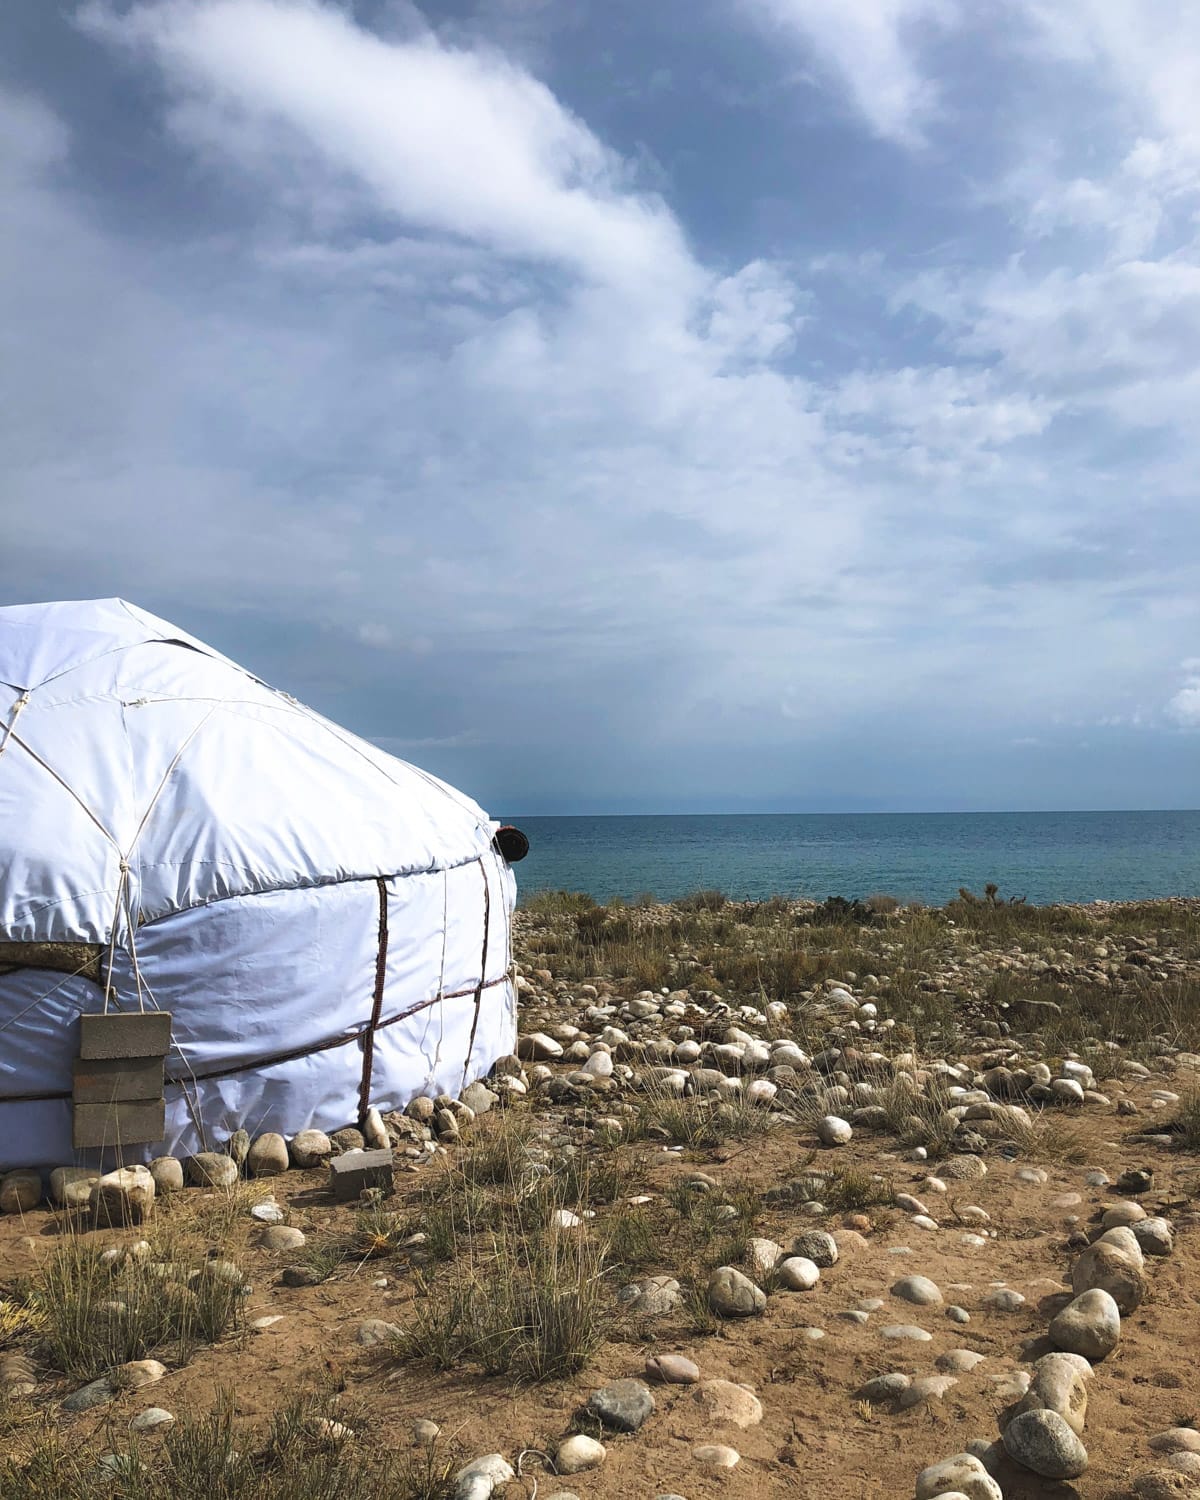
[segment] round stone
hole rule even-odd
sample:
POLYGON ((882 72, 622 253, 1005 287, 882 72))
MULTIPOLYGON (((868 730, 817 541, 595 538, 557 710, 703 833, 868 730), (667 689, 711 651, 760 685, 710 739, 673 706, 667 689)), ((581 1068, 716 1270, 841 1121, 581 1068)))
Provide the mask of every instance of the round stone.
POLYGON ((926 1331, 913 1325, 890 1325, 881 1330, 882 1337, 903 1341, 927 1342, 932 1340, 932 1335, 926 1331))
POLYGON ((562 1474, 573 1474, 602 1465, 607 1455, 607 1450, 600 1442, 586 1435, 575 1435, 568 1438, 558 1445, 555 1456, 555 1462, 558 1472, 562 1474))
POLYGON ((967 1325, 970 1321, 970 1315, 965 1309, 958 1305, 952 1305, 946 1308, 946 1317, 951 1321, 959 1325, 967 1325))
POLYGON ((254 1139, 247 1154, 246 1165, 250 1177, 261 1178, 280 1175, 288 1170, 290 1160, 287 1143, 282 1135, 274 1132, 267 1132, 254 1139))
POLYGON ((940 1305, 943 1300, 941 1291, 933 1281, 921 1275, 914 1275, 902 1278, 893 1284, 891 1288, 892 1295, 916 1305, 925 1306, 940 1305))
POLYGON ((419 1447, 431 1447, 441 1435, 441 1426, 429 1419, 418 1419, 413 1422, 411 1431, 413 1444, 419 1447))
POLYGON ((740 1455, 734 1448, 719 1444, 703 1444, 693 1449, 692 1456, 695 1462, 704 1469, 733 1469, 740 1460, 740 1455))
POLYGON ((907 1410, 934 1400, 941 1400, 948 1390, 957 1385, 957 1378, 949 1373, 923 1376, 913 1380, 907 1389, 899 1398, 898 1405, 900 1410, 907 1410))
POLYGON ((155 1181, 147 1168, 141 1165, 111 1172, 99 1177, 92 1189, 90 1207, 98 1223, 121 1224, 140 1223, 151 1210, 155 1196, 155 1181))
POLYGON ((763 1417, 763 1409, 758 1399, 749 1388, 723 1380, 708 1380, 696 1386, 691 1398, 700 1409, 705 1427, 732 1425, 745 1429, 760 1423, 763 1417))
POLYGON ((133 1418, 129 1425, 132 1430, 139 1431, 160 1427, 173 1423, 175 1419, 174 1415, 165 1409, 158 1407, 150 1407, 133 1418))
POLYGON ((1077 1436, 1082 1437, 1087 1413, 1088 1397, 1085 1379, 1074 1365, 1065 1357, 1046 1357, 1038 1362, 1028 1391, 1019 1405, 1019 1411, 1049 1410, 1060 1415, 1077 1436))
POLYGON ((986 1356, 976 1351, 960 1349, 946 1352, 938 1357, 935 1363, 937 1370, 949 1373, 968 1373, 985 1360, 986 1356))
POLYGON ((1155 1216, 1146 1218, 1131 1226, 1132 1232, 1145 1255, 1160 1257, 1170 1255, 1174 1247, 1174 1230, 1170 1221, 1162 1217, 1155 1216))
POLYGON ((766 1294, 747 1277, 734 1267, 722 1266, 713 1271, 709 1279, 707 1294, 709 1306, 719 1316, 728 1318, 749 1316, 761 1313, 766 1305, 766 1294))
POLYGON ((284 1252, 299 1249, 305 1244, 305 1236, 299 1229, 282 1224, 273 1224, 265 1227, 259 1234, 257 1243, 264 1249, 273 1252, 284 1252))
POLYGON ((806 1258, 819 1268, 829 1268, 837 1263, 839 1256, 839 1248, 834 1236, 823 1230, 813 1228, 804 1230, 793 1239, 790 1252, 792 1255, 806 1258))
POLYGON ((847 1121, 836 1115, 827 1115, 817 1122, 816 1133, 819 1141, 826 1147, 836 1147, 848 1144, 853 1134, 852 1127, 847 1121))
POLYGON ((959 1494, 969 1500, 1003 1500, 1002 1491, 979 1458, 969 1453, 961 1453, 924 1468, 917 1476, 914 1500, 949 1500, 950 1495, 959 1494))
POLYGON ((786 1258, 778 1266, 775 1274, 778 1285, 784 1290, 795 1291, 810 1291, 818 1284, 820 1277, 820 1270, 812 1261, 804 1257, 792 1255, 786 1258))
POLYGON ((182 1191, 185 1184, 183 1163, 170 1155, 153 1159, 148 1166, 158 1194, 165 1195, 182 1191))
POLYGON ((1200 1431, 1192 1427, 1175 1427, 1155 1434, 1148 1441, 1148 1446, 1152 1452, 1167 1454, 1183 1451, 1200 1454, 1200 1431))
POLYGON ((1061 1349, 1093 1361, 1104 1359, 1117 1346, 1121 1331, 1120 1312, 1114 1298, 1102 1288, 1094 1288, 1078 1295, 1051 1320, 1048 1332, 1051 1342, 1061 1349))
POLYGON ((1098 1289, 1108 1291, 1123 1316, 1134 1311, 1144 1299, 1146 1291, 1146 1281, 1143 1271, 1117 1245, 1098 1243, 1091 1246, 1080 1255, 1071 1272, 1072 1289, 1078 1294, 1089 1290, 1098 1289))
POLYGON ((309 1169, 326 1164, 332 1154, 332 1144, 324 1132, 310 1129, 302 1131, 292 1138, 289 1148, 292 1165, 300 1169, 309 1169))
POLYGON ((870 1379, 857 1392, 858 1397, 869 1402, 880 1403, 898 1398, 906 1391, 911 1383, 911 1377, 903 1372, 889 1372, 870 1379))
POLYGON ((630 1312, 645 1316, 662 1316, 673 1312, 679 1305, 682 1299, 682 1291, 678 1281, 668 1276, 659 1275, 645 1278, 638 1282, 628 1284, 617 1292, 617 1298, 630 1312))
POLYGON ((1101 1227, 1106 1230, 1121 1226, 1129 1226, 1147 1218, 1147 1213, 1140 1203, 1130 1201, 1115 1203, 1103 1213, 1101 1227))
POLYGON ((1055 1411, 1040 1409, 1021 1412, 1005 1428, 1002 1439, 1005 1449, 1014 1460, 1042 1477, 1058 1480, 1076 1478, 1085 1471, 1088 1460, 1086 1450, 1078 1437, 1064 1418, 1055 1411))
POLYGON ((231 1188, 238 1180, 238 1166, 227 1154, 216 1152, 202 1152, 189 1157, 187 1164, 187 1174, 190 1181, 197 1186, 224 1189, 231 1188))
POLYGON ((1198 1491, 1189 1476, 1173 1468, 1160 1468, 1142 1474, 1134 1479, 1130 1487, 1130 1494, 1137 1500, 1195 1500, 1198 1491))
POLYGON ((693 1361, 679 1354, 668 1353, 647 1356, 645 1367, 646 1378, 669 1384, 689 1385, 696 1383, 700 1377, 699 1368, 693 1361))
POLYGON ((0 1212, 7 1214, 24 1214, 36 1208, 42 1199, 42 1182, 40 1173, 32 1170, 18 1169, 6 1173, 0 1179, 0 1212))

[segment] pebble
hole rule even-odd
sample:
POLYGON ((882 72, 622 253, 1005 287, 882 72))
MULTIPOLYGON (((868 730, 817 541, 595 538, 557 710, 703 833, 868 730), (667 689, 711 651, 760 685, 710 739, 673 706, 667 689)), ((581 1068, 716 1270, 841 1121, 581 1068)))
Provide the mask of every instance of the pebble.
POLYGON ((289 1143, 290 1163, 300 1170, 311 1169, 326 1164, 332 1154, 332 1144, 325 1132, 310 1129, 297 1133, 289 1143))
POLYGON ((907 1410, 933 1400, 939 1400, 953 1387, 958 1383, 956 1377, 950 1374, 929 1375, 914 1379, 899 1399, 898 1405, 901 1410, 907 1410))
POLYGON ((252 1321, 249 1326, 252 1330, 261 1332, 267 1330, 276 1325, 284 1320, 284 1315, 266 1315, 252 1321))
POLYGON ((1114 1245, 1097 1242, 1080 1255, 1071 1271, 1071 1285, 1076 1294, 1093 1289, 1103 1289, 1111 1295, 1122 1315, 1127 1315, 1135 1310, 1145 1298, 1146 1280, 1141 1268, 1124 1252, 1114 1245))
POLYGON ((174 1414, 160 1407, 150 1407, 133 1418, 129 1425, 131 1429, 137 1431, 146 1430, 170 1424, 175 1421, 174 1414))
POLYGON ((402 1331, 398 1325, 381 1319, 369 1319, 360 1324, 355 1335, 355 1342, 364 1347, 374 1347, 400 1338, 402 1331))
POLYGON ((659 1275, 645 1278, 638 1282, 628 1284, 617 1292, 617 1300, 631 1312, 646 1316, 663 1316, 676 1310, 682 1301, 682 1290, 678 1281, 668 1276, 659 1275))
POLYGON ((970 1372, 987 1357, 977 1351, 962 1349, 945 1352, 939 1356, 935 1363, 937 1370, 952 1373, 963 1373, 970 1372))
POLYGON ((187 1178, 193 1185, 221 1189, 231 1188, 238 1180, 238 1166, 227 1154, 216 1152, 200 1152, 187 1159, 187 1178))
POLYGON ((912 1217, 910 1221, 913 1226, 928 1232, 934 1231, 939 1227, 937 1222, 928 1216, 919 1214, 912 1217))
POLYGON ((490 1500, 496 1490, 502 1488, 516 1477, 512 1466, 497 1452, 476 1459, 459 1469, 454 1476, 454 1500, 490 1500))
POLYGON ((1176 1427, 1159 1432, 1149 1438, 1148 1446, 1152 1452, 1168 1454, 1178 1452, 1188 1452, 1200 1454, 1200 1431, 1192 1427, 1176 1427))
POLYGON ((1083 1357, 1090 1361, 1102 1360, 1115 1348, 1120 1338, 1121 1323, 1118 1305, 1107 1291, 1096 1288, 1081 1293, 1057 1313, 1049 1325, 1048 1337, 1058 1348, 1083 1357))
POLYGON ((924 1468, 917 1476, 914 1500, 948 1500, 951 1495, 962 1495, 967 1500, 1003 1500, 1002 1491, 979 1458, 969 1453, 961 1453, 924 1468))
POLYGON ((153 1159, 149 1165, 149 1170, 155 1183, 157 1193, 163 1195, 184 1191, 185 1182, 183 1164, 173 1156, 165 1156, 153 1159))
POLYGON ((37 1207, 42 1197, 42 1182, 40 1172, 17 1168, 0 1176, 0 1212, 7 1214, 23 1214, 31 1211, 37 1207))
POLYGON ((429 1419, 417 1419, 412 1423, 411 1434, 413 1445, 420 1447, 431 1447, 441 1435, 441 1426, 429 1419))
POLYGON ((782 1289, 792 1291, 810 1291, 818 1284, 820 1277, 820 1270, 811 1260, 800 1256, 789 1256, 781 1262, 776 1271, 776 1281, 782 1289))
POLYGON ((303 1232, 297 1228, 277 1223, 268 1224, 259 1234, 257 1242, 260 1247, 272 1252, 285 1252, 302 1248, 306 1241, 303 1232))
POLYGON ((939 1305, 943 1300, 942 1293, 933 1281, 923 1276, 915 1275, 900 1279, 891 1286, 892 1295, 917 1305, 939 1305))
POLYGON ((703 1444, 693 1449, 692 1454, 693 1460, 703 1468, 714 1469, 732 1469, 740 1462, 740 1455, 735 1448, 719 1444, 703 1444))
POLYGON ((1055 1411, 1041 1409, 1021 1412, 1005 1428, 1002 1439, 1005 1449, 1014 1460, 1042 1477, 1059 1480, 1076 1478, 1086 1470, 1088 1460, 1086 1450, 1078 1437, 1064 1418, 1055 1411))
POLYGON ((700 1408, 705 1426, 734 1425, 743 1429, 759 1424, 763 1417, 763 1408, 757 1397, 748 1387, 723 1380, 708 1380, 696 1386, 691 1398, 700 1408))
POLYGON ((247 1154, 246 1165, 248 1175, 254 1178, 262 1178, 280 1175, 288 1170, 290 1159, 287 1143, 282 1135, 274 1132, 266 1132, 253 1140, 247 1154))
POLYGON ((691 1360, 682 1355, 667 1353, 647 1356, 645 1364, 645 1372, 648 1378, 668 1384, 688 1385, 696 1383, 700 1377, 699 1367, 691 1360))
POLYGON ((585 1410, 605 1427, 622 1432, 637 1432, 655 1409, 655 1398, 647 1385, 635 1379, 618 1379, 592 1393, 585 1405, 585 1410))
POLYGON ((708 1282, 707 1295, 710 1308, 719 1316, 727 1318, 749 1316, 761 1313, 766 1308, 766 1294, 747 1277, 734 1267, 722 1266, 713 1271, 708 1282))
POLYGON ((857 1393, 861 1399, 876 1403, 893 1400, 901 1396, 911 1385, 911 1377, 903 1372, 891 1372, 874 1377, 866 1382, 857 1393))
POLYGON ((881 1335, 886 1338, 905 1341, 927 1342, 932 1340, 932 1335, 926 1331, 913 1325, 891 1325, 881 1329, 881 1335))
POLYGON ((1026 1300, 1024 1295, 1012 1289, 1005 1288, 988 1294, 983 1298, 982 1305, 988 1309, 1000 1312, 1015 1312, 1024 1305, 1026 1300))
POLYGON ((555 1465, 560 1474, 574 1474, 601 1465, 607 1457, 607 1450, 600 1442, 586 1435, 575 1435, 569 1437, 559 1444, 555 1454, 555 1465))
POLYGON ((823 1230, 817 1229, 807 1229, 796 1235, 792 1242, 790 1254, 808 1259, 819 1268, 829 1268, 837 1263, 839 1256, 839 1248, 834 1236, 823 1230))
POLYGON ((816 1133, 819 1141, 826 1147, 836 1147, 848 1144, 853 1134, 852 1127, 847 1121, 836 1115, 828 1115, 817 1122, 816 1133))
POLYGON ((970 1321, 970 1315, 965 1309, 958 1305, 951 1305, 946 1308, 946 1317, 951 1321, 960 1325, 967 1325, 970 1321))

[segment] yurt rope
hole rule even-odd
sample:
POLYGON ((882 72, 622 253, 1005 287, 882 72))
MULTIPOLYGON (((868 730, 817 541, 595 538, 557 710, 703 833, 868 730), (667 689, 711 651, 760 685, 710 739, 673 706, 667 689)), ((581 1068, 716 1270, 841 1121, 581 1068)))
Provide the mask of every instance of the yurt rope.
POLYGON ((462 1087, 466 1086, 480 1017, 482 993, 485 987, 490 927, 490 915, 491 897, 486 865, 482 856, 478 861, 484 885, 484 916, 480 982, 475 991, 474 1000, 474 1013, 467 1050, 465 1055, 462 1087))
POLYGON ((364 1122, 370 1103, 375 1033, 378 1027, 384 998, 388 949, 388 895, 386 878, 380 877, 377 882, 379 904, 378 937, 375 979, 371 1014, 363 1039, 363 1063, 359 1094, 359 1121, 364 1122))

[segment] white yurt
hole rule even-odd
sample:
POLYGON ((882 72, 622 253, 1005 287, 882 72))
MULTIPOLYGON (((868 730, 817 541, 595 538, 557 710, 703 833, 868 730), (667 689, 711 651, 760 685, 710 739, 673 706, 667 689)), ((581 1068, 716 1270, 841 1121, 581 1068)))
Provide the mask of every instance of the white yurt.
POLYGON ((513 1048, 517 1022, 509 939, 516 884, 488 816, 459 791, 338 727, 181 631, 120 599, 0 608, 0 1169, 140 1160, 217 1148, 234 1132, 329 1130, 362 1121, 368 1108, 399 1109, 417 1094, 457 1093, 513 1048), (163 1140, 85 1151, 73 1144, 73 1078, 78 1065, 82 1016, 151 1013, 170 1013, 163 1140))

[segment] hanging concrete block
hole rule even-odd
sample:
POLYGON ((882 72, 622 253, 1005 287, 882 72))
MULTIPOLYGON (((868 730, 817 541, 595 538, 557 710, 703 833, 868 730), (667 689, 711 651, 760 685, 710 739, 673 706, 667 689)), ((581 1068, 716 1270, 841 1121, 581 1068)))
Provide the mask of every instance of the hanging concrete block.
POLYGON ((129 1101, 147 1101, 161 1098, 164 1090, 164 1059, 159 1056, 86 1060, 77 1058, 73 1065, 73 1099, 76 1104, 105 1104, 129 1101))
POLYGON ((152 1011, 143 1013, 125 1013, 89 1014, 80 1017, 80 1058, 85 1061, 166 1056, 170 1046, 171 1016, 167 1012, 152 1011))
POLYGON ((118 1148, 126 1145, 159 1143, 165 1138, 165 1102, 161 1097, 157 1099, 112 1103, 76 1103, 73 1112, 73 1146, 78 1149, 95 1148, 118 1148))

